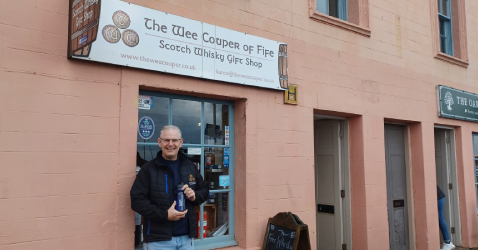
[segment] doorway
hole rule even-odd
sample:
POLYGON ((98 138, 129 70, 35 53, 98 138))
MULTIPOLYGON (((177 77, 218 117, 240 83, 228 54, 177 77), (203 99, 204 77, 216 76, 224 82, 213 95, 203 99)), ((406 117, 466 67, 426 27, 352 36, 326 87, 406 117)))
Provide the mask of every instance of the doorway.
POLYGON ((316 197, 317 210, 316 214, 317 236, 317 250, 336 250, 351 249, 350 186, 348 148, 348 125, 346 120, 333 119, 321 117, 315 117, 314 126, 315 177, 316 197))
POLYGON ((408 210, 409 204, 407 188, 407 173, 405 143, 405 126, 386 124, 385 127, 385 147, 386 169, 387 193, 387 202, 389 226, 390 248, 392 250, 410 250, 409 231, 409 221, 408 210))
MULTIPOLYGON (((440 127, 435 127, 434 133, 435 137, 435 152, 436 174, 437 185, 445 194, 444 216, 449 230, 451 240, 456 246, 461 246, 461 231, 459 209, 459 202, 457 180, 456 163, 455 146, 454 131, 452 128, 440 127)), ((440 232, 440 239, 443 244, 443 239, 440 232)))

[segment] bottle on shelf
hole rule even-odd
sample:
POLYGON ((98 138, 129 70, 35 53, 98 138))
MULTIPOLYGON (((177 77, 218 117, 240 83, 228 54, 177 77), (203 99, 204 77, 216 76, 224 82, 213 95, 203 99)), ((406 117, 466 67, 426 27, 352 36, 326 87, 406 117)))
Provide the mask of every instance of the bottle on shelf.
POLYGON ((211 149, 209 149, 207 153, 205 155, 206 165, 213 165, 215 163, 215 159, 214 152, 213 153, 211 149))
MULTIPOLYGON (((217 203, 216 202, 216 194, 214 193, 209 193, 209 196, 208 203, 213 204, 217 203)), ((211 181, 210 183, 209 181, 209 190, 214 190, 215 188, 215 183, 211 181)))

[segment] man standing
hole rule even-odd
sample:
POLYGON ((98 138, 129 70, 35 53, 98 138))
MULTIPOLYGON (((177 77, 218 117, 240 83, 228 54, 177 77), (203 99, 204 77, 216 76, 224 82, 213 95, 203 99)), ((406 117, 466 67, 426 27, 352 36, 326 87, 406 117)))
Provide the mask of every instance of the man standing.
POLYGON ((207 200, 209 191, 202 177, 193 163, 183 154, 178 152, 182 145, 183 141, 180 129, 176 126, 172 125, 167 125, 162 128, 158 142, 161 149, 157 154, 156 158, 143 165, 136 178, 130 192, 132 209, 141 215, 145 218, 143 230, 144 245, 144 250, 174 249, 187 250, 193 250, 193 238, 197 236, 196 215, 194 206, 198 206, 207 200), (181 183, 185 183, 182 189, 186 198, 186 211, 180 212, 175 209, 177 193, 177 186, 181 183))

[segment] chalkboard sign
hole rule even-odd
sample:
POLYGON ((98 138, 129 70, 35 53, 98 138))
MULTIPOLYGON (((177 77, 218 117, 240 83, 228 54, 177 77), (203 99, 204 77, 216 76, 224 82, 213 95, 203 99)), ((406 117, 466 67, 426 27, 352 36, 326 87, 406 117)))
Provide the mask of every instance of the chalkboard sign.
POLYGON ((264 239, 262 250, 311 250, 310 241, 308 231, 308 226, 301 221, 297 215, 290 213, 279 213, 275 216, 273 218, 269 218, 264 239))
POLYGON ((295 238, 296 229, 290 229, 276 225, 272 224, 269 224, 269 233, 268 231, 266 246, 265 250, 292 250, 295 238))

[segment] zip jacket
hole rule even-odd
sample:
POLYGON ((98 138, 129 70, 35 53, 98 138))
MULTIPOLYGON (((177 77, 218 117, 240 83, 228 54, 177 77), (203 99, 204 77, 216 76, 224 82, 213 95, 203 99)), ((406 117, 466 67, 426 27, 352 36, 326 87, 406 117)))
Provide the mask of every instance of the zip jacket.
MULTIPOLYGON (((161 163, 161 151, 159 151, 156 158, 150 161, 143 166, 136 177, 130 192, 131 204, 132 209, 144 217, 143 234, 144 242, 169 241, 172 239, 172 226, 173 222, 168 220, 168 210, 172 205, 174 200, 169 192, 175 192, 177 187, 173 186, 172 174, 168 167, 161 163)), ((184 154, 179 152, 178 157, 180 161, 179 169, 182 182, 189 185, 195 192, 196 199, 192 202, 186 198, 186 208, 188 211, 186 215, 189 219, 189 237, 197 237, 197 226, 195 209, 194 207, 199 205, 206 201, 209 195, 209 191, 205 182, 194 164, 184 154)))

